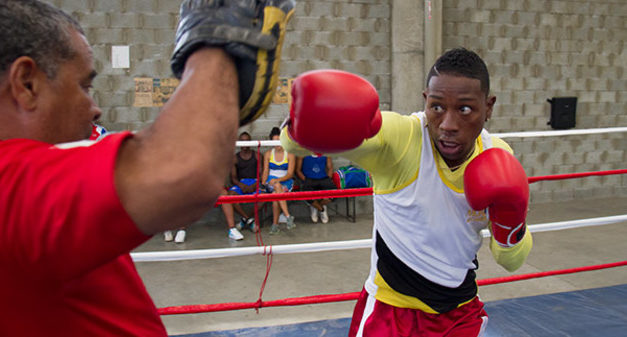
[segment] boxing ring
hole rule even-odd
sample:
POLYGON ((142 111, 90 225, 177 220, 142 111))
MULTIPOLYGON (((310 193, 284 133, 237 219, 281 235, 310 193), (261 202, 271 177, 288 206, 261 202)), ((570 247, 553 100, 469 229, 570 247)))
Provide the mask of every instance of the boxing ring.
MULTIPOLYGON (((519 337, 521 329, 536 328, 529 336, 534 336, 552 322, 542 323, 538 316, 542 307, 552 312, 551 317, 568 312, 564 308, 575 306, 582 308, 590 307, 589 302, 602 303, 607 316, 599 320, 597 324, 581 324, 591 321, 582 318, 590 317, 590 313, 579 310, 564 317, 566 321, 570 320, 574 324, 561 326, 560 320, 551 319, 564 336, 587 336, 599 332, 598 324, 605 326, 603 336, 614 336, 627 330, 627 284, 612 287, 496 301, 485 303, 490 319, 487 336, 497 336, 509 332, 519 337), (521 321, 513 322, 507 320, 507 313, 512 311, 525 312, 521 321), (514 332, 509 329, 513 326, 519 328, 514 332)), ((205 313, 249 309, 262 310, 269 307, 285 307, 356 300, 360 289, 347 293, 325 294, 269 300, 263 300, 264 289, 272 268, 272 256, 288 254, 354 250, 371 248, 372 239, 368 239, 273 245, 264 245, 262 230, 256 234, 257 246, 228 248, 138 252, 130 254, 136 263, 213 259, 243 256, 261 255, 266 257, 266 274, 260 287, 258 299, 247 302, 235 302, 159 307, 159 313, 163 316, 205 313)), ((220 197, 217 204, 228 203, 255 203, 255 219, 259 223, 258 203, 281 200, 305 200, 327 196, 337 198, 372 196, 372 188, 352 189, 308 192, 297 192, 220 197)), ((546 277, 626 267, 627 259, 598 264, 489 278, 477 280, 480 287, 546 277)), ((283 329, 286 334, 259 329, 255 330, 234 330, 230 333, 223 331, 215 336, 259 335, 278 336, 303 335, 302 331, 323 329, 331 332, 323 336, 344 336, 348 330, 350 318, 325 321, 321 327, 313 323, 302 323, 293 326, 296 330, 283 329)), ((534 224, 528 224, 528 228, 532 233, 551 232, 627 222, 627 214, 534 224)), ((547 137, 615 133, 627 132, 627 127, 618 128, 502 133, 493 135, 503 138, 547 137)), ((620 169, 528 177, 530 184, 542 181, 552 181, 600 176, 621 175, 627 173, 626 169, 620 169)), ((279 141, 238 141, 236 146, 263 147, 279 145, 279 141)), ((485 228, 480 234, 486 239, 491 234, 485 228)), ((188 336, 214 336, 210 332, 188 336)))

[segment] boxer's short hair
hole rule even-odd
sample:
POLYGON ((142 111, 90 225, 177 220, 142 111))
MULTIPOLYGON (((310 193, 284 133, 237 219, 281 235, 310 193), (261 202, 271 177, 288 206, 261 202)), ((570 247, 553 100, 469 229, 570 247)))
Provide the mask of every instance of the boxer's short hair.
POLYGON ((479 55, 472 51, 462 48, 456 48, 446 52, 437 59, 429 71, 426 82, 426 86, 428 87, 430 79, 434 76, 438 76, 442 74, 447 74, 455 76, 459 76, 477 79, 481 81, 481 89, 487 96, 490 92, 489 73, 486 65, 479 55))

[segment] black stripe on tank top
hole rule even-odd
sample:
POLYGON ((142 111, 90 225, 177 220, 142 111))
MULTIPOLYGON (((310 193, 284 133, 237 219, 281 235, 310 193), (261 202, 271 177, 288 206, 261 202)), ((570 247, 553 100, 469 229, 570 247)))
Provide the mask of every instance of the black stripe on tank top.
MULTIPOLYGON (((468 301, 475 297, 477 293, 477 286, 475 281, 476 275, 474 270, 468 270, 466 277, 460 286, 456 288, 451 288, 437 284, 427 279, 412 269, 392 253, 378 232, 376 232, 376 241, 375 246, 378 257, 377 270, 389 286, 399 293, 417 298, 439 313, 444 313, 454 309, 461 303, 468 301)), ((474 263, 478 268, 478 263, 475 257, 474 263)))

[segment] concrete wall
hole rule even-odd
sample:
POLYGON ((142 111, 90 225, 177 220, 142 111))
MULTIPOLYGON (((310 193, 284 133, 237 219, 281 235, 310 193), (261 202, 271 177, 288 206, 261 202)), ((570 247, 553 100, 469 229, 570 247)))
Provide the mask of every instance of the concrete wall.
MULTIPOLYGON (((558 1, 508 0, 435 0, 431 1, 399 0, 299 0, 284 46, 281 76, 292 77, 310 69, 335 68, 358 73, 372 82, 379 89, 382 109, 392 109, 404 113, 421 110, 425 68, 444 50, 459 46, 475 50, 486 60, 492 76, 492 89, 497 98, 494 116, 487 126, 491 132, 548 130, 549 106, 545 99, 555 96, 578 96, 577 128, 627 126, 627 83, 625 79, 627 27, 627 3, 623 0, 558 1)), ((84 27, 93 46, 99 75, 95 83, 95 98, 104 111, 102 125, 113 130, 136 130, 152 122, 158 116, 159 108, 134 107, 134 77, 171 78, 168 61, 173 47, 179 0, 50 0, 54 4, 76 16, 84 27), (111 69, 111 45, 130 45, 131 65, 128 69, 111 69)), ((624 132, 610 135, 576 136, 527 139, 508 139, 529 175, 536 175, 624 168, 627 162, 627 138, 624 132)), ((533 184, 532 200, 536 202, 627 195, 627 175, 533 184)), ((287 104, 273 104, 265 116, 246 128, 257 139, 265 139, 272 126, 279 125, 288 113, 287 104)))
MULTIPOLYGON (((601 128, 627 125, 627 83, 624 72, 627 65, 627 52, 625 42, 627 38, 627 2, 619 0, 570 1, 489 0, 445 0, 443 4, 443 49, 449 49, 460 45, 475 49, 485 60, 491 72, 491 88, 497 99, 493 117, 486 127, 492 132, 549 130, 550 105, 546 100, 551 97, 566 96, 578 96, 576 128, 601 128)), ((520 139, 508 139, 529 175, 540 175, 625 168, 627 163, 627 138, 625 133, 618 134, 520 139)), ((533 201, 540 202, 620 195, 627 196, 627 176, 617 176, 537 183, 531 186, 533 201)))

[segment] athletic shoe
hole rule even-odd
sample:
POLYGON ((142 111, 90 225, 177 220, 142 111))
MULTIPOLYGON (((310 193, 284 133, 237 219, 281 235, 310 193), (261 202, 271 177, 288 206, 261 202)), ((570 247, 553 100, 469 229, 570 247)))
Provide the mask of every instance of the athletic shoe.
POLYGON ((241 218, 240 222, 236 224, 235 223, 235 228, 239 230, 241 230, 247 227, 246 224, 246 220, 245 218, 241 218))
POLYGON ((255 221, 253 217, 246 219, 245 224, 246 228, 250 229, 253 232, 257 232, 258 230, 255 225, 255 221))
POLYGON ((248 229, 252 232, 255 233, 259 231, 259 228, 256 224, 254 220, 254 218, 250 217, 252 218, 248 218, 243 225, 243 228, 247 228, 248 229))
POLYGON ((184 243, 185 241, 186 235, 186 231, 184 230, 178 230, 175 237, 175 243, 184 243))
POLYGON ((296 227, 296 225, 294 223, 294 216, 291 216, 287 217, 287 229, 290 230, 296 227))
POLYGON ((276 224, 272 224, 270 230, 269 234, 272 235, 278 234, 280 231, 279 226, 276 224))
POLYGON ((327 211, 327 205, 323 206, 323 210, 320 212, 320 216, 322 223, 326 224, 327 222, 328 224, 329 219, 327 211))
POLYGON ((174 238, 173 233, 173 232, 169 230, 164 232, 164 240, 167 242, 173 241, 174 238))
POLYGON ((318 211, 315 207, 311 206, 310 207, 310 213, 311 219, 313 223, 317 223, 318 221, 318 211))
POLYGON ((230 228, 228 232, 228 237, 233 240, 237 240, 235 241, 241 240, 244 238, 237 228, 230 228))

